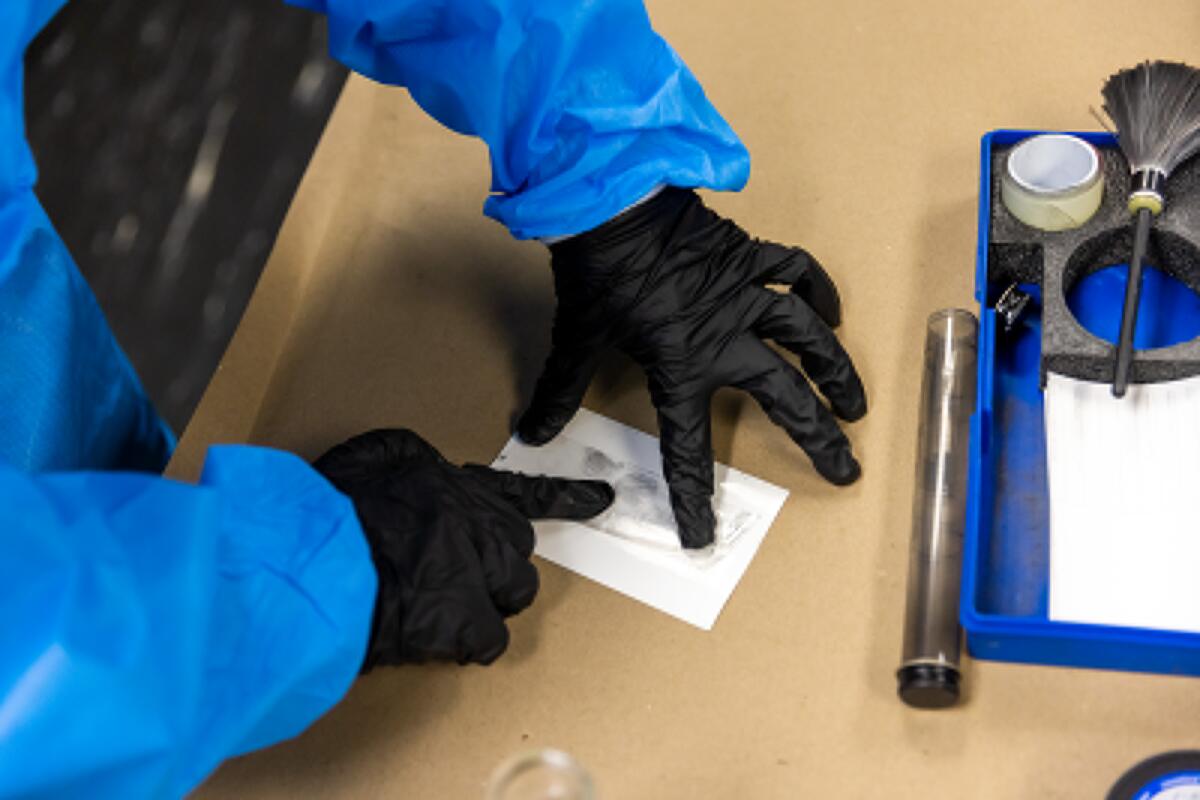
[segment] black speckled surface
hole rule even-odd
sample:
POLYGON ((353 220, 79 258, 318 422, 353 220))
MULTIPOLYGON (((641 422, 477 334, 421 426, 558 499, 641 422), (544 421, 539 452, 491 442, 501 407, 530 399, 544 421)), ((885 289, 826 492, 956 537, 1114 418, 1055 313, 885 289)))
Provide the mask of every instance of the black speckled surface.
MULTIPOLYGON (((1041 283, 1043 291, 1042 379, 1050 371, 1084 380, 1110 382, 1113 376, 1115 347, 1081 327, 1068 307, 1065 294, 1078 280, 1106 266, 1127 263, 1132 250, 1132 219, 1126 208, 1130 177, 1127 163, 1116 146, 1101 148, 1105 185, 1103 201, 1095 216, 1078 229, 1050 233, 1027 226, 1012 216, 1000 199, 1000 184, 1010 146, 995 149, 992 156, 992 204, 988 272, 990 281, 1003 285, 1016 281, 1041 283)), ((1183 164, 1169 180, 1165 191, 1166 209, 1153 221, 1147 262, 1200 292, 1200 192, 1200 158, 1183 164)), ((1158 382, 1200 375, 1200 338, 1168 347, 1136 351, 1131 370, 1132 383, 1158 382)))
POLYGON ((26 59, 28 134, 40 166, 39 196, 92 286, 161 413, 180 432, 192 413, 245 307, 296 188, 343 83, 346 71, 325 55, 324 19, 276 0, 73 0, 31 47, 26 59))

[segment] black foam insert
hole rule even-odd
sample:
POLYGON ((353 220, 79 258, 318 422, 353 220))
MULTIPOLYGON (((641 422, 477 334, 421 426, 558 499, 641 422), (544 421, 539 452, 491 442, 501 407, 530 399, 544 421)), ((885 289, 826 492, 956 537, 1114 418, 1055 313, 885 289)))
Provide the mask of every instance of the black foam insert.
MULTIPOLYGON (((1104 193, 1100 208, 1088 222, 1073 231, 1045 232, 1018 221, 1001 201, 1001 180, 1011 146, 993 149, 991 168, 992 197, 988 259, 988 283, 1000 290, 1012 282, 1040 283, 1043 293, 1042 382, 1049 371, 1084 380, 1110 382, 1113 377, 1115 346, 1091 334, 1078 322, 1066 303, 1066 294, 1077 281, 1104 267, 1128 262, 1132 250, 1133 220, 1126 207, 1130 181, 1128 164, 1116 146, 1099 148, 1103 167, 1104 193)), ((1160 269, 1200 293, 1200 158, 1181 165, 1166 183, 1164 211, 1154 220, 1146 263, 1160 269)), ((1152 383, 1200 375, 1200 337, 1168 347, 1136 351, 1131 370, 1131 383, 1152 383)))

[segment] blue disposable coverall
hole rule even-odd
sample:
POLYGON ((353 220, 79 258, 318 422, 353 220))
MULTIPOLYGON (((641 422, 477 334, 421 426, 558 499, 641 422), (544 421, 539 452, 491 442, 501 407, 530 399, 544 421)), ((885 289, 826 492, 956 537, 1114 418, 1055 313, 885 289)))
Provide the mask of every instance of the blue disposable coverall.
MULTIPOLYGON (((91 294, 34 195, 35 167, 23 135, 22 58, 25 46, 66 0, 3 0, 0 17, 0 796, 136 797, 181 795, 199 783, 223 759, 295 735, 341 698, 355 677, 366 648, 377 578, 351 502, 294 455, 249 446, 212 448, 198 486, 154 477, 169 456, 174 439, 152 409, 91 294)), ((569 235, 599 225, 661 184, 739 189, 748 175, 748 155, 674 51, 652 31, 640 0, 296 0, 329 16, 331 52, 349 66, 379 81, 406 86, 425 110, 452 129, 481 137, 489 147, 494 181, 484 210, 521 238, 569 235)))

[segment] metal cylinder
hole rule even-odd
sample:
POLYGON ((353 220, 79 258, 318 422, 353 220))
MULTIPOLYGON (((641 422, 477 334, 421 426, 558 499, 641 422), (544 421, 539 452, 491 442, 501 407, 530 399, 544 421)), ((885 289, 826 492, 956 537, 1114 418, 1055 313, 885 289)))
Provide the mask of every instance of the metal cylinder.
POLYGON ((978 320, 969 312, 961 309, 944 309, 931 314, 927 324, 921 396, 905 626, 902 659, 897 675, 899 696, 912 707, 939 708, 955 704, 959 694, 960 629, 958 615, 962 554, 967 498, 970 419, 975 407, 978 320))

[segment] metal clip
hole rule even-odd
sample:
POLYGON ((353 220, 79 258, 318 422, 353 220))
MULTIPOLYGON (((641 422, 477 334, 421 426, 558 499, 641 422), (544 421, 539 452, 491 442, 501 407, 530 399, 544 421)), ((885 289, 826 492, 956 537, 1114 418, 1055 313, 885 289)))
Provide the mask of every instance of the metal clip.
POLYGON ((1017 283, 1013 283, 1003 292, 995 303, 994 310, 1003 322, 1005 333, 1011 333, 1015 328, 1021 316, 1031 300, 1031 296, 1019 289, 1017 283))

